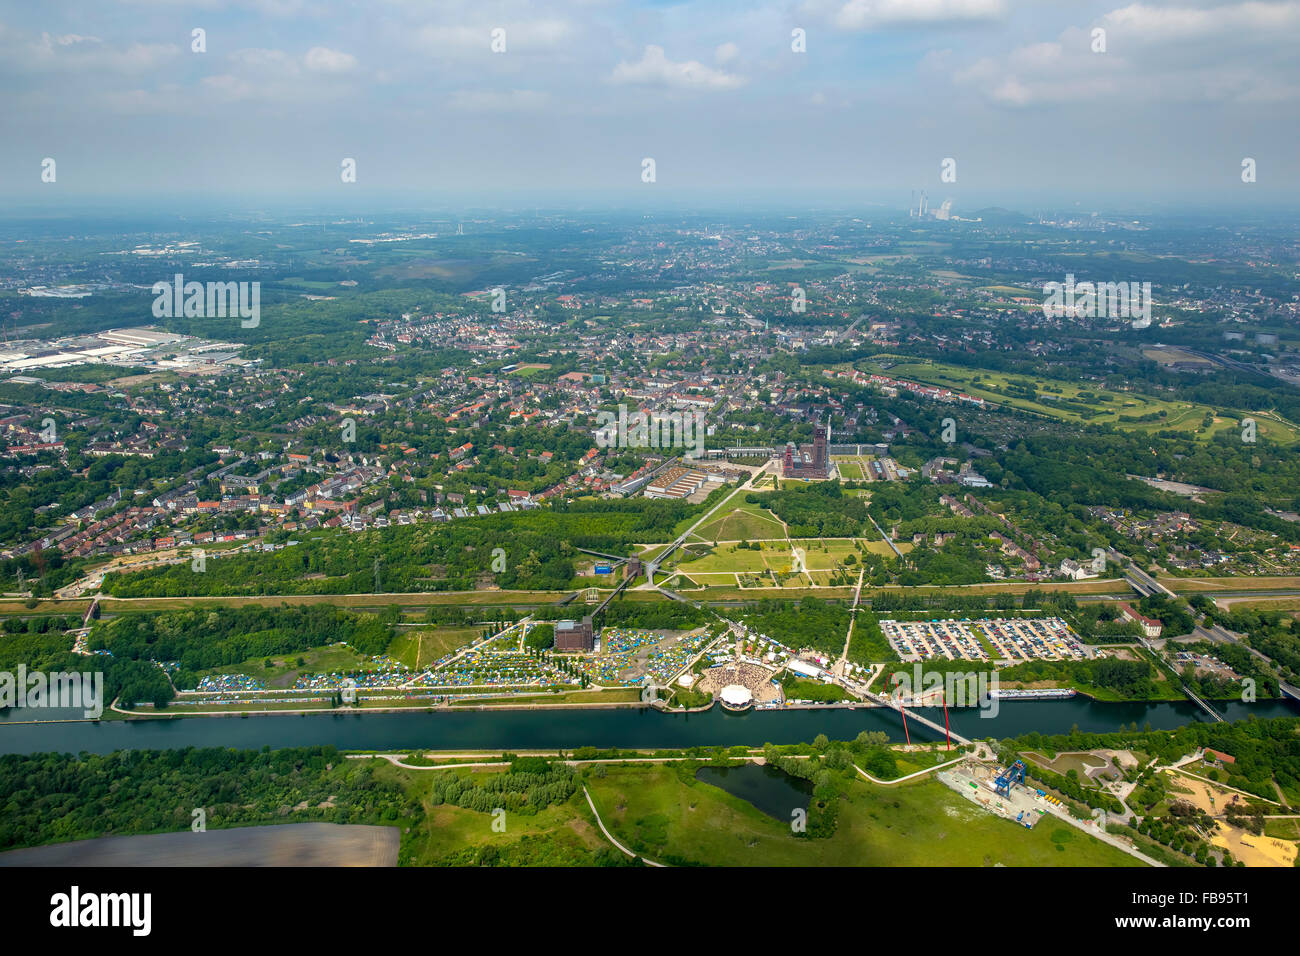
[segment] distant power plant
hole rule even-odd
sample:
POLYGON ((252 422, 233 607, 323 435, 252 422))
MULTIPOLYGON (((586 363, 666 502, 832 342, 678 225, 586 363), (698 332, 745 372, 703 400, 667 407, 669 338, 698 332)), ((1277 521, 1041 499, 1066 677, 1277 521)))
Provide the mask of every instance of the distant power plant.
POLYGON ((927 191, 922 190, 918 195, 914 189, 909 207, 909 218, 932 218, 943 221, 959 218, 952 215, 952 199, 945 199, 939 208, 935 209, 930 207, 927 191))

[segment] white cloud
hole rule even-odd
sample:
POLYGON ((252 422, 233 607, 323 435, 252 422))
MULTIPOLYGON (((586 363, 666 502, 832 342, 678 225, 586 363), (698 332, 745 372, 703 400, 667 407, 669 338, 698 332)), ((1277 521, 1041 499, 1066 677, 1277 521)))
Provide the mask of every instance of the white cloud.
POLYGON ((178 45, 134 43, 124 46, 114 46, 97 37, 74 34, 54 35, 42 33, 39 39, 29 42, 25 48, 13 51, 11 61, 16 65, 37 70, 55 70, 73 72, 137 73, 155 69, 181 53, 178 45))
POLYGON ((610 79, 617 83, 659 85, 680 88, 722 90, 739 88, 745 84, 745 78, 717 69, 711 68, 697 61, 674 62, 668 59, 663 48, 655 45, 646 45, 642 59, 634 63, 620 62, 615 68, 610 79))
POLYGON ((477 26, 458 24, 427 24, 417 29, 412 35, 414 44, 432 56, 449 57, 491 54, 492 30, 499 27, 505 30, 506 54, 531 54, 558 50, 571 42, 574 32, 572 25, 565 20, 549 19, 529 21, 504 21, 500 23, 483 23, 477 26))
POLYGON ((720 64, 724 64, 732 61, 738 57, 739 53, 739 47, 733 42, 725 42, 717 47, 715 51, 715 60, 720 64))
POLYGON ((805 10, 830 19, 838 28, 851 31, 871 29, 877 27, 996 20, 1004 16, 1007 8, 1005 0, 846 0, 834 0, 810 0, 805 6, 805 10))
POLYGON ((1097 20, 1107 32, 1107 53, 1092 52, 1091 27, 1069 27, 1053 41, 1031 43, 951 69, 953 82, 972 89, 995 103, 1014 107, 1120 98, 1127 102, 1279 102, 1295 98, 1295 83, 1286 78, 1288 53, 1300 39, 1300 2, 1251 2, 1205 7, 1132 5, 1112 11, 1097 20))
POLYGON ((1246 2, 1209 8, 1184 7, 1159 7, 1141 4, 1135 4, 1109 12, 1102 20, 1107 27, 1114 27, 1137 37, 1152 41, 1199 38, 1255 32, 1271 33, 1278 30, 1294 31, 1300 24, 1300 2, 1246 2))
POLYGON ((356 58, 350 54, 320 46, 311 48, 306 54, 303 61, 307 69, 316 72, 340 73, 349 71, 355 68, 357 64, 356 58))

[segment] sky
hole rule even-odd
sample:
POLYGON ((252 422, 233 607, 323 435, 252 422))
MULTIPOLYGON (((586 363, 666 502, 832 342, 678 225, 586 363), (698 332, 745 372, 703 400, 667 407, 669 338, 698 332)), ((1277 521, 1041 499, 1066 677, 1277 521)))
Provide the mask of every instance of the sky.
POLYGON ((346 207, 382 199, 523 197, 660 202, 759 198, 773 206, 819 200, 906 206, 912 190, 927 189, 933 206, 950 197, 957 212, 986 204, 1208 202, 1256 208, 1293 205, 1300 197, 1300 0, 1183 0, 1126 4, 1088 0, 640 0, 43 0, 0 0, 0 196, 20 205, 67 204, 105 196, 142 203, 180 197, 262 202, 312 200, 346 207), (1256 182, 1241 182, 1245 159, 1254 159, 1256 182), (342 181, 348 159, 355 161, 355 182, 342 181), (646 159, 654 160, 654 182, 643 181, 646 159))

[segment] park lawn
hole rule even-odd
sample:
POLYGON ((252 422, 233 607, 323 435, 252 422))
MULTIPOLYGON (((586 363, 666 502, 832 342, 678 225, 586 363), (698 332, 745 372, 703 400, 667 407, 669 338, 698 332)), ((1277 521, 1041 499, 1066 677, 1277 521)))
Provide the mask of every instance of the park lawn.
POLYGON ((743 495, 749 493, 738 487, 731 490, 719 501, 709 505, 701 512, 697 512, 681 519, 674 527, 671 533, 674 538, 690 530, 700 519, 705 514, 717 508, 710 521, 719 516, 729 513, 732 505, 743 504, 743 495))
POLYGON ((674 590, 697 590, 707 586, 679 572, 673 572, 670 578, 665 582, 664 586, 674 590))
MULTIPOLYGON (((740 548, 732 544, 721 544, 700 557, 683 562, 676 570, 686 573, 760 573, 768 569, 780 573, 788 573, 793 563, 793 547, 801 547, 805 550, 806 568, 810 571, 833 571, 842 568, 845 557, 855 554, 854 539, 803 539, 790 542, 762 542, 760 551, 740 548)), ((851 569, 856 573, 856 565, 851 569)))
POLYGON ((362 670, 373 666, 369 657, 360 654, 349 646, 336 644, 282 655, 270 655, 274 667, 268 668, 264 665, 267 658, 261 657, 205 671, 200 675, 241 674, 264 681, 268 688, 292 688, 298 676, 309 676, 318 674, 362 670), (302 666, 296 663, 300 657, 303 661, 302 666))
POLYGON ((841 461, 837 466, 841 477, 850 480, 863 480, 864 476, 861 464, 851 461, 841 461))
POLYGON ((786 537, 785 526, 769 512, 752 505, 745 504, 718 516, 696 529, 695 535, 707 541, 744 541, 786 537))
POLYGON ((1264 832, 1266 836, 1277 839, 1290 840, 1300 840, 1300 819, 1266 819, 1264 832))
MULTIPOLYGON (((762 557, 768 569, 779 574, 793 574, 794 553, 790 547, 780 547, 768 548, 764 546, 762 557)), ((813 557, 810 552, 806 556, 811 567, 813 557)), ((800 575, 799 580, 803 580, 800 575)))
MULTIPOLYGON (((831 571, 814 571, 807 572, 805 576, 811 580, 813 584, 825 586, 828 586, 835 582, 836 576, 835 572, 831 571)), ((849 569, 852 573, 852 577, 856 578, 856 569, 849 569)))
POLYGON ((850 695, 842 687, 817 680, 800 678, 783 683, 785 696, 789 700, 805 700, 821 702, 837 702, 850 699, 850 695))
POLYGON ((406 628, 394 637, 388 648, 388 655, 415 671, 422 670, 443 656, 471 642, 479 636, 481 629, 474 627, 431 627, 425 628, 406 628))
MULTIPOLYGON (((905 360, 888 371, 891 376, 933 385, 953 388, 990 401, 1066 421, 1111 424, 1126 430, 1151 433, 1165 430, 1182 431, 1199 440, 1209 440, 1215 433, 1241 427, 1238 422, 1215 416, 1211 407, 1194 403, 1167 400, 1131 392, 1114 391, 1092 383, 1076 383, 1012 373, 1002 373, 981 369, 967 369, 944 364, 905 360), (1012 380, 1032 382, 1039 396, 1037 401, 1009 394, 1006 388, 1012 380), (1063 401, 1080 401, 1101 414, 1086 416, 1071 407, 1052 402, 1051 397, 1063 401), (1165 417, 1149 422, 1121 422, 1120 417, 1163 413, 1165 417), (1208 412, 1214 419, 1209 429, 1201 429, 1201 422, 1208 412), (1078 399, 1079 392, 1091 392, 1097 399, 1078 399), (973 384, 977 376, 981 384, 973 384)), ((1258 432, 1267 439, 1281 443, 1291 443, 1300 438, 1300 429, 1272 413, 1254 412, 1258 432)))
MULTIPOLYGON (((894 556, 894 552, 889 543, 882 539, 866 541, 865 545, 868 552, 878 555, 892 557, 894 556)), ((913 546, 910 542, 895 542, 899 551, 905 554, 909 552, 913 546)))
MULTIPOLYGON (((763 551, 748 549, 742 549, 732 543, 709 549, 700 557, 682 563, 676 568, 679 572, 690 574, 701 572, 763 572, 768 566, 765 556, 767 551, 767 546, 763 545, 763 551)), ((788 548, 783 548, 788 566, 790 553, 788 548)))
POLYGON ((1103 759, 1086 752, 1069 752, 1058 754, 1054 762, 1043 754, 1027 751, 1024 755, 1044 769, 1060 775, 1066 775, 1071 770, 1075 771, 1078 783, 1083 787, 1095 789, 1100 785, 1087 775, 1087 770, 1103 763, 1103 759))
POLYGON ((789 823, 770 818, 747 802, 699 781, 687 785, 670 767, 645 765, 637 767, 609 767, 605 779, 590 778, 586 781, 605 826, 630 849, 657 860, 665 854, 684 860, 718 866, 994 866, 1128 866, 1138 862, 1120 851, 1062 823, 1046 822, 1031 830, 978 809, 937 781, 927 780, 886 787, 859 779, 848 785, 848 797, 840 802, 837 831, 828 839, 810 839, 793 836, 789 823))
MULTIPOLYGON (((429 806, 426 785, 420 788, 424 814, 401 838, 399 862, 403 866, 463 865, 476 862, 473 856, 487 846, 495 849, 500 863, 508 865, 589 866, 595 863, 595 854, 610 846, 590 819, 590 811, 580 790, 563 805, 548 807, 532 817, 517 813, 505 815, 505 832, 493 831, 493 815, 447 805, 429 806)), ((402 771, 408 774, 432 775, 432 771, 402 771)))
POLYGON ((641 544, 637 546, 640 550, 639 556, 642 561, 647 563, 660 557, 671 545, 671 543, 657 543, 653 544, 641 544))
POLYGON ((896 762, 899 777, 907 775, 925 769, 929 769, 955 758, 953 753, 941 748, 937 749, 916 751, 895 751, 896 762))
POLYGON ((806 553, 806 566, 808 570, 835 570, 843 567, 846 559, 854 555, 855 561, 854 567, 856 572, 858 555, 857 544, 860 539, 852 538, 820 538, 816 539, 793 539, 792 546, 804 548, 806 553))

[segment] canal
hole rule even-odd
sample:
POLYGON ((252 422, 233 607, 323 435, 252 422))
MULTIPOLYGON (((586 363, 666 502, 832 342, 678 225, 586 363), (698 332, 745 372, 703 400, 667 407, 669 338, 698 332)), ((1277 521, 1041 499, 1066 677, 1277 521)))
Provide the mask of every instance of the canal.
MULTIPOLYGON (((400 713, 280 715, 25 723, 21 709, 0 715, 0 753, 65 752, 109 752, 121 749, 174 749, 192 746, 250 749, 332 745, 344 750, 407 751, 416 749, 493 751, 593 747, 680 749, 693 746, 806 742, 823 733, 831 739, 850 740, 862 731, 882 731, 900 742, 905 735, 897 712, 882 708, 781 710, 729 714, 717 706, 706 712, 682 715, 637 708, 457 711, 400 713)), ((1112 732, 1136 723, 1139 728, 1172 729, 1206 717, 1193 703, 1102 703, 1081 696, 1066 700, 1003 702, 996 717, 982 718, 978 709, 950 710, 952 729, 969 738, 1012 737, 1035 731, 1045 734, 1068 733, 1075 725, 1083 732, 1112 732)), ((1300 715, 1300 708, 1285 700, 1252 703, 1220 702, 1215 706, 1228 721, 1300 715)), ((934 732, 913 721, 907 725, 913 740, 936 739, 934 732)), ((931 708, 920 711, 941 726, 943 710, 931 708)))

